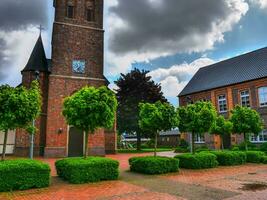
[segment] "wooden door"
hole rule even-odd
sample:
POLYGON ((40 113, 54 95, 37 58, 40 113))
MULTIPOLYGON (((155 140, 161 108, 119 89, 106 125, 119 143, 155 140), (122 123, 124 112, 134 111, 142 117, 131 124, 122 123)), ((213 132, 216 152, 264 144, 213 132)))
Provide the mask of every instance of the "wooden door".
POLYGON ((79 157, 83 156, 84 137, 83 131, 80 130, 74 127, 71 127, 69 131, 69 136, 68 153, 68 157, 79 157))

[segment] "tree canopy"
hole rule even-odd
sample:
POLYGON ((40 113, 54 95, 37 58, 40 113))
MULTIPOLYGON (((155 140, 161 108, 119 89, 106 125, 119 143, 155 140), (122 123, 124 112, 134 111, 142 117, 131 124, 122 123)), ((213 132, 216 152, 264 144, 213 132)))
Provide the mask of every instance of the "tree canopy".
POLYGON ((133 69, 130 73, 126 74, 121 74, 121 77, 115 82, 118 87, 117 91, 118 107, 117 119, 118 127, 118 131, 121 133, 127 133, 132 134, 136 132, 138 140, 138 149, 140 149, 141 134, 145 134, 140 130, 138 123, 139 117, 139 103, 154 103, 158 101, 167 102, 166 98, 163 95, 160 85, 155 83, 148 74, 148 71, 141 71, 137 69, 133 69))
POLYGON ((140 103, 139 124, 140 128, 148 133, 150 133, 150 138, 155 137, 155 149, 154 153, 156 157, 157 141, 157 137, 160 131, 165 131, 173 129, 178 127, 179 123, 179 116, 174 107, 168 103, 162 103, 158 101, 154 104, 148 103, 140 103))
POLYGON ((247 139, 248 134, 255 134, 257 135, 262 131, 263 127, 263 122, 258 112, 250 108, 238 106, 237 105, 233 111, 232 109, 232 114, 230 120, 233 124, 233 132, 239 134, 244 134, 244 139, 246 146, 246 151, 247 149, 247 143, 248 137, 247 139))
POLYGON ((93 134, 99 128, 106 128, 108 129, 113 127, 114 125, 116 109, 117 109, 117 102, 115 94, 110 90, 106 87, 95 88, 93 87, 85 87, 80 90, 64 100, 63 110, 63 114, 67 121, 69 125, 77 128, 84 131, 86 133, 85 152, 85 157, 87 156, 87 152, 88 134, 93 134))
POLYGON ((199 101, 194 104, 190 104, 184 107, 179 107, 178 111, 180 118, 180 123, 179 128, 180 132, 188 132, 192 134, 192 147, 193 153, 195 152, 194 145, 194 138, 196 133, 199 134, 203 134, 210 131, 211 128, 216 118, 217 114, 216 110, 212 104, 211 102, 207 102, 199 101))
MULTIPOLYGON (((0 86, 0 130, 5 132, 4 143, 6 143, 8 129, 9 130, 14 130, 18 128, 22 128, 29 129, 32 125, 32 121, 38 117, 41 111, 41 97, 39 85, 38 81, 33 81, 29 90, 22 86, 14 88, 7 85, 0 86)), ((6 144, 4 144, 4 148, 2 160, 5 156, 5 149, 6 144)))

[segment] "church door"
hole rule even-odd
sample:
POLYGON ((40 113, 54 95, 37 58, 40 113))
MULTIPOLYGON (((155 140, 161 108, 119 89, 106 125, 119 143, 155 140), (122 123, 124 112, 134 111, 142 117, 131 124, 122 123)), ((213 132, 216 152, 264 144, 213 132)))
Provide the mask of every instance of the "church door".
POLYGON ((68 157, 79 157, 83 156, 84 136, 83 131, 80 130, 74 127, 71 127, 69 131, 69 136, 68 153, 68 157))

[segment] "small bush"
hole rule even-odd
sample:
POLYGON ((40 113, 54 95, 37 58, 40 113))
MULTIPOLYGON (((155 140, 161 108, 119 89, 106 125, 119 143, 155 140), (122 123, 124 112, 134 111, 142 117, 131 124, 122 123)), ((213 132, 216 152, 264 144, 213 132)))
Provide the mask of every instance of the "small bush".
POLYGON ((12 160, 4 161, 0 162, 0 192, 16 190, 24 190, 32 188, 39 188, 48 187, 50 183, 50 166, 39 161, 33 160, 28 160, 24 159, 26 160, 12 160))
POLYGON ((185 153, 189 152, 189 149, 188 148, 184 148, 179 146, 175 148, 175 153, 185 153))
POLYGON ((262 144, 261 143, 260 150, 262 151, 266 153, 267 153, 267 142, 266 142, 262 144))
POLYGON ((265 155, 265 153, 260 151, 247 151, 246 153, 245 151, 247 158, 247 162, 250 163, 261 163, 263 159, 263 158, 265 155))
POLYGON ((58 176, 72 183, 76 184, 92 182, 97 182, 103 180, 114 180, 118 179, 119 173, 119 162, 111 159, 98 157, 90 157, 86 159, 82 158, 70 158, 59 160, 55 163, 58 176))
MULTIPOLYGON (((247 144, 248 150, 257 150, 257 146, 254 144, 248 141, 247 140, 247 144)), ((238 146, 240 150, 245 151, 246 150, 245 146, 245 142, 243 142, 238 145, 238 146)))
POLYGON ((188 143, 185 139, 181 139, 179 143, 179 147, 186 149, 190 148, 189 147, 189 144, 188 143))
POLYGON ((147 174, 153 175, 154 174, 162 174, 172 172, 177 172, 179 169, 179 160, 177 159, 165 157, 156 157, 149 156, 145 157, 134 157, 129 159, 130 169, 132 171, 147 174))
POLYGON ((265 164, 267 164, 267 156, 264 156, 262 159, 262 163, 265 164))
POLYGON ((207 152, 200 152, 202 153, 192 154, 187 154, 179 155, 175 156, 175 158, 180 160, 180 166, 181 168, 192 169, 198 169, 213 168, 218 166, 218 163, 215 155, 207 152))
POLYGON ((196 153, 197 151, 197 153, 210 151, 211 150, 207 147, 209 146, 204 145, 200 145, 202 146, 197 147, 195 151, 196 153))
POLYGON ((233 146, 231 150, 234 151, 240 151, 239 147, 237 146, 233 146))
POLYGON ((219 165, 224 166, 241 165, 245 163, 246 163, 246 153, 238 151, 215 151, 210 153, 214 153, 212 154, 216 155, 219 165))

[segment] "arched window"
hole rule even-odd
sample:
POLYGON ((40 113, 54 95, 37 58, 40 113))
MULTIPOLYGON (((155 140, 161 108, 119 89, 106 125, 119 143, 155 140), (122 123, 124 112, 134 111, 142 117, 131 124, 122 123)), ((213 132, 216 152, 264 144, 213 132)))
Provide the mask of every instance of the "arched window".
POLYGON ((259 103, 260 107, 266 107, 267 105, 267 87, 260 87, 258 90, 259 103))
POLYGON ((89 22, 94 22, 95 20, 95 2, 91 0, 87 2, 86 7, 86 20, 89 22))

